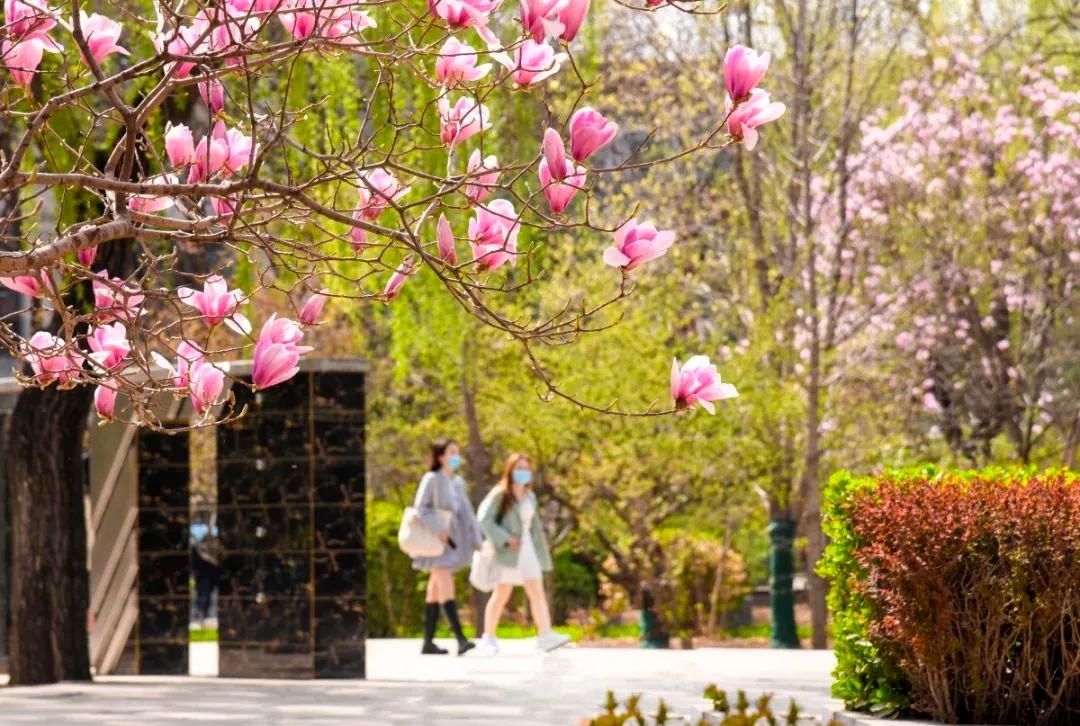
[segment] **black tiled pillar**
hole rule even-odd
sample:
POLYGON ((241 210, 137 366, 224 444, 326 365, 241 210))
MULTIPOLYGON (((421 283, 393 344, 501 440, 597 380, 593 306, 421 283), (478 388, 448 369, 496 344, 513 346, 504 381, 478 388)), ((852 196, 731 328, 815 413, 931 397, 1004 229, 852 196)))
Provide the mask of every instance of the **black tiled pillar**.
POLYGON ((241 386, 233 386, 238 408, 247 405, 247 415, 218 429, 218 523, 225 551, 219 605, 219 671, 222 676, 275 677, 363 677, 365 621, 363 403, 363 373, 305 371, 286 383, 258 395, 241 386))
POLYGON ((141 674, 161 674, 186 675, 189 670, 188 651, 191 557, 189 546, 189 446, 187 433, 168 435, 144 430, 139 432, 138 602, 139 610, 136 635, 137 672, 141 674))

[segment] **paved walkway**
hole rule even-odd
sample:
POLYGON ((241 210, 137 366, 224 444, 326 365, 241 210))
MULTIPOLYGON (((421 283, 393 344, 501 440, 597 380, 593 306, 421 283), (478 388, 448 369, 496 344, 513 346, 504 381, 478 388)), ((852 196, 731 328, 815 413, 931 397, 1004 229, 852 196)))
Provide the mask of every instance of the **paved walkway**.
POLYGON ((103 677, 93 684, 64 684, 31 688, 0 689, 0 724, 36 723, 155 724, 191 721, 226 724, 483 724, 552 726, 577 724, 582 717, 596 714, 608 688, 622 695, 638 692, 647 694, 644 703, 649 710, 661 696, 684 715, 706 707, 699 694, 710 681, 728 690, 745 689, 752 698, 764 691, 775 693, 782 709, 791 696, 810 714, 819 715, 835 704, 827 695, 834 658, 829 651, 783 651, 744 649, 652 650, 567 647, 545 656, 536 652, 532 640, 505 642, 504 652, 496 657, 419 656, 419 642, 406 640, 368 641, 368 681, 289 681, 156 677, 103 677))

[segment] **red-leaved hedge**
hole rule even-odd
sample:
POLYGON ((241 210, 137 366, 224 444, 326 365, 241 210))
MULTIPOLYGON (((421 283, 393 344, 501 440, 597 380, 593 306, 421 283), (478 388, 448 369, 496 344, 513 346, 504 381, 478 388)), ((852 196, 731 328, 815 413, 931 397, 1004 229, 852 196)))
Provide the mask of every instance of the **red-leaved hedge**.
POLYGON ((1080 483, 1074 475, 1056 471, 1041 475, 989 471, 929 476, 890 475, 852 493, 847 514, 856 545, 852 554, 862 572, 857 587, 873 607, 867 635, 898 664, 911 685, 911 706, 947 723, 1080 724, 1080 483))

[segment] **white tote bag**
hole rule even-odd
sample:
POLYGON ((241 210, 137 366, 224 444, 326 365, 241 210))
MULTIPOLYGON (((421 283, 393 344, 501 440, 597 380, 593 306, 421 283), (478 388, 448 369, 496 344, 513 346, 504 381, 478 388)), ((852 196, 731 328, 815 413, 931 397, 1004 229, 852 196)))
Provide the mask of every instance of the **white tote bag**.
MULTIPOLYGON (((411 557, 437 558, 445 552, 446 544, 423 521, 419 511, 414 506, 409 506, 404 511, 398 534, 399 548, 411 557)), ((434 487, 435 515, 441 520, 444 530, 448 530, 453 516, 453 512, 441 508, 439 498, 439 482, 431 481, 434 487)))
POLYGON ((489 540, 485 540, 480 549, 473 553, 472 564, 469 579, 471 584, 478 590, 485 592, 490 592, 498 582, 498 570, 494 546, 489 540))

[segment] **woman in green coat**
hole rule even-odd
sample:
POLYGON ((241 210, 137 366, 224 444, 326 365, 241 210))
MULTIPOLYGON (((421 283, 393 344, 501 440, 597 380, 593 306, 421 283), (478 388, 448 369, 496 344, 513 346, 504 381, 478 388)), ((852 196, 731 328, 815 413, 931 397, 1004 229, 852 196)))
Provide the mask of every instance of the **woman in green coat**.
POLYGON ((569 637, 552 631, 550 614, 543 585, 543 572, 552 570, 553 563, 540 520, 536 496, 532 490, 533 474, 530 460, 523 454, 515 453, 508 457, 502 478, 480 504, 478 516, 481 529, 487 539, 494 545, 498 572, 498 581, 487 604, 485 615, 484 649, 493 654, 498 652, 496 633, 498 622, 515 586, 523 587, 529 600, 530 608, 538 633, 537 647, 546 652, 567 644, 569 637))

